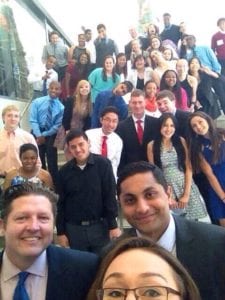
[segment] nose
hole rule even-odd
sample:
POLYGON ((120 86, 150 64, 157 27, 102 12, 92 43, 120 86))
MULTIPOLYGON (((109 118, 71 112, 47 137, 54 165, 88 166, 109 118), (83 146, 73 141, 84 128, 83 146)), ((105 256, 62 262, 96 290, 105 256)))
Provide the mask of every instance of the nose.
POLYGON ((128 291, 127 290, 127 294, 125 299, 128 300, 136 300, 137 298, 135 296, 134 291, 130 291, 132 290, 128 291))
POLYGON ((138 213, 142 213, 142 214, 146 213, 149 209, 149 206, 147 202, 144 198, 139 198, 137 202, 136 211, 138 213))
POLYGON ((27 225, 27 229, 31 231, 36 231, 40 229, 40 224, 37 218, 35 217, 31 217, 33 218, 30 218, 27 225))

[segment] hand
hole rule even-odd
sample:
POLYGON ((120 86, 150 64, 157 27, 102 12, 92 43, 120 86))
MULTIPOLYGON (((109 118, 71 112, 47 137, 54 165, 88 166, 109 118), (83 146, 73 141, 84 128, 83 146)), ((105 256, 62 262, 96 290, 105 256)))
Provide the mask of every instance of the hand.
POLYGON ((120 229, 118 228, 113 229, 109 230, 109 236, 111 240, 119 237, 122 233, 120 229))
POLYGON ((190 197, 184 196, 183 196, 179 198, 178 204, 178 208, 183 209, 187 206, 189 198, 190 197))
POLYGON ((172 198, 169 198, 169 207, 170 209, 174 209, 178 208, 178 202, 172 198))
POLYGON ((57 245, 58 243, 61 247, 68 248, 69 248, 69 244, 68 239, 66 236, 67 235, 60 235, 58 236, 57 237, 57 245))
POLYGON ((45 142, 45 137, 44 136, 40 136, 36 138, 37 144, 40 145, 44 144, 45 142))

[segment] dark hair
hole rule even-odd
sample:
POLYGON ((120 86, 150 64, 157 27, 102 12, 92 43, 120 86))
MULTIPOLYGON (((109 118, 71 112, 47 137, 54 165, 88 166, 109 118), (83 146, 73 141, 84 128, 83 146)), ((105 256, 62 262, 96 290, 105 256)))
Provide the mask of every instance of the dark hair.
POLYGON ((171 139, 172 144, 176 151, 177 155, 178 162, 178 166, 179 170, 185 172, 186 168, 185 163, 186 156, 185 154, 185 150, 180 138, 181 137, 176 134, 177 125, 177 121, 174 115, 170 113, 164 113, 160 116, 159 121, 159 131, 156 138, 155 139, 153 145, 153 152, 154 162, 158 167, 162 169, 161 155, 162 139, 161 129, 162 127, 168 119, 172 120, 175 127, 175 132, 171 139))
POLYGON ((37 156, 38 156, 38 150, 36 146, 34 144, 30 143, 26 143, 26 144, 21 145, 19 151, 19 157, 21 158, 23 153, 30 150, 34 151, 37 156))
POLYGON ((105 25, 101 23, 102 24, 98 24, 97 27, 97 31, 100 31, 98 30, 102 28, 106 29, 106 26, 105 25))
POLYGON ((79 74, 79 78, 85 79, 86 78, 87 78, 90 72, 90 55, 89 53, 85 51, 86 52, 81 52, 78 56, 78 58, 74 66, 74 70, 75 69, 77 70, 79 74), (84 56, 82 55, 86 55, 87 59, 87 63, 85 64, 81 64, 80 60, 81 56, 84 56))
POLYGON ((166 16, 171 17, 171 14, 169 13, 165 13, 164 12, 163 17, 168 17, 166 16))
POLYGON ((177 74, 175 70, 171 70, 169 69, 164 72, 160 81, 160 90, 164 90, 165 89, 170 90, 174 93, 176 100, 177 103, 181 104, 182 100, 182 96, 181 89, 182 89, 180 81, 177 74), (176 83, 171 89, 166 82, 166 79, 165 79, 168 73, 169 72, 173 72, 175 74, 176 78, 176 83))
POLYGON ((176 99, 174 93, 173 94, 170 90, 164 89, 157 93, 156 97, 156 101, 159 100, 160 100, 167 97, 172 101, 176 101, 176 99))
POLYGON ((52 35, 56 35, 59 36, 59 33, 57 31, 53 31, 49 33, 49 37, 50 39, 52 35))
MULTIPOLYGON (((115 72, 120 75, 122 72, 124 75, 126 79, 128 72, 127 67, 127 63, 126 61, 126 65, 122 68, 124 69, 120 69, 118 65, 118 60, 119 58, 124 56, 126 59, 126 57, 125 53, 120 52, 120 53, 117 54, 116 59, 115 68, 115 72)), ((127 59, 125 60, 127 61, 127 59)))
MULTIPOLYGON (((102 77, 103 81, 107 81, 107 76, 105 68, 105 63, 106 59, 110 58, 110 60, 111 58, 114 64, 114 57, 110 55, 106 55, 104 58, 103 62, 102 77)), ((112 70, 112 77, 114 84, 116 81, 116 77, 115 64, 112 70)))
POLYGON ((70 130, 68 134, 66 136, 66 144, 69 145, 69 142, 74 139, 77 138, 82 137, 87 141, 88 141, 88 137, 85 132, 79 129, 73 129, 71 130, 70 130))
POLYGON ((118 117, 119 119, 119 111, 116 107, 112 106, 108 106, 104 108, 100 114, 100 117, 103 118, 106 114, 111 113, 115 113, 118 117))
POLYGON ((146 61, 145 57, 141 54, 139 54, 134 58, 132 66, 132 69, 136 69, 136 62, 141 59, 143 59, 145 63, 145 67, 146 65, 146 61))
POLYGON ((140 162, 135 162, 128 164, 120 171, 118 175, 117 186, 117 195, 119 196, 121 192, 121 186, 122 182, 128 178, 137 174, 151 172, 153 176, 157 182, 158 183, 163 186, 164 190, 167 191, 168 186, 162 171, 157 167, 157 166, 145 161, 138 161, 140 162))
POLYGON ((144 251, 152 253, 159 257, 169 265, 173 271, 173 275, 178 286, 178 290, 181 294, 181 300, 200 300, 199 291, 191 277, 187 271, 178 260, 173 255, 163 248, 152 241, 146 238, 138 237, 129 237, 131 238, 120 239, 112 243, 108 250, 102 259, 93 283, 88 293, 87 300, 97 300, 96 291, 97 290, 102 288, 103 280, 106 272, 112 262, 121 254, 131 250, 136 250, 140 249, 144 251))
POLYGON ((37 183, 28 182, 26 183, 11 186, 6 189, 3 196, 2 207, 1 217, 6 221, 8 216, 11 211, 12 207, 12 202, 16 199, 23 196, 34 195, 40 195, 46 197, 50 202, 52 206, 52 211, 55 219, 56 215, 56 211, 57 211, 56 205, 58 198, 58 196, 51 190, 45 186, 41 184, 37 183))
POLYGON ((119 84, 123 84, 126 85, 127 89, 127 93, 132 92, 133 88, 134 88, 132 82, 128 81, 124 81, 119 84))
POLYGON ((90 29, 85 29, 84 32, 84 34, 91 33, 92 33, 92 30, 90 29))
POLYGON ((201 111, 198 111, 191 114, 190 115, 188 121, 188 137, 187 141, 188 143, 189 153, 193 170, 196 172, 200 170, 200 162, 199 157, 202 152, 202 145, 203 141, 201 136, 197 135, 192 128, 191 124, 191 120, 195 117, 197 116, 203 118, 208 123, 209 129, 208 131, 209 139, 211 143, 211 147, 213 155, 212 159, 212 163, 216 163, 219 160, 222 153, 220 148, 222 140, 224 139, 225 131, 224 129, 216 128, 215 122, 214 121, 210 116, 205 113, 201 111))

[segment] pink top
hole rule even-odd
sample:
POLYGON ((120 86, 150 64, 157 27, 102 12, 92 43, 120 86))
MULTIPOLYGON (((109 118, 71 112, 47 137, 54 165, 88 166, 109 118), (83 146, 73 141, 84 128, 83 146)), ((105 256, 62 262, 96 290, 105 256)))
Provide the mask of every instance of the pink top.
POLYGON ((188 111, 189 109, 187 104, 188 100, 186 91, 182 88, 181 89, 181 97, 180 102, 179 100, 178 102, 176 98, 176 102, 175 104, 176 108, 184 111, 188 111))

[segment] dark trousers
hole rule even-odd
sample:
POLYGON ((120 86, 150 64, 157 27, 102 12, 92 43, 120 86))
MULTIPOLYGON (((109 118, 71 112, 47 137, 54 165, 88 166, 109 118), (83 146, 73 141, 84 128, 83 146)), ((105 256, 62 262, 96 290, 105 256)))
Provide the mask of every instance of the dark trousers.
POLYGON ((69 241, 70 248, 75 249, 82 251, 87 251, 92 252, 98 254, 101 252, 102 248, 108 244, 110 240, 109 237, 109 232, 107 226, 104 222, 104 221, 96 224, 91 225, 87 226, 75 225, 67 223, 66 224, 66 235, 69 241))
POLYGON ((216 78, 213 78, 212 81, 212 86, 214 90, 218 97, 221 107, 221 110, 222 108, 224 115, 225 113, 225 86, 224 88, 225 83, 220 79, 216 78))
POLYGON ((48 165, 48 170, 50 173, 52 177, 55 187, 56 188, 57 188, 58 178, 58 167, 57 150, 58 149, 53 146, 55 140, 56 134, 54 135, 45 137, 45 143, 41 145, 38 146, 39 150, 39 153, 42 164, 42 168, 46 170, 48 165), (47 164, 46 166, 46 162, 47 160, 47 164))

